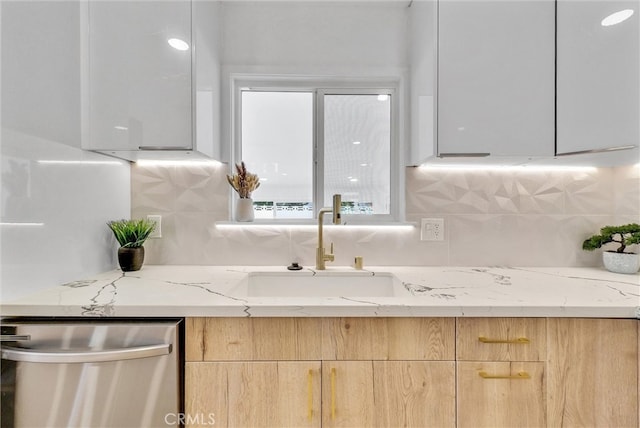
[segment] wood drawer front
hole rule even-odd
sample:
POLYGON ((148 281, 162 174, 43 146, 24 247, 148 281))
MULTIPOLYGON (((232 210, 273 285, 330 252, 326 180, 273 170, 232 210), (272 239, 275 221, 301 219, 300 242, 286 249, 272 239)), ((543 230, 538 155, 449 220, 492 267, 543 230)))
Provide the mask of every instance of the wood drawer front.
POLYGON ((458 362, 457 367, 457 404, 458 428, 468 427, 472 428, 489 427, 493 428, 504 427, 546 427, 545 416, 545 395, 544 362, 458 362), (528 378, 521 377, 520 373, 527 373, 528 378), (482 373, 490 378, 482 377, 482 373))
POLYGON ((186 325, 186 361, 249 361, 272 360, 320 360, 321 354, 321 333, 322 324, 320 318, 188 318, 186 325))
POLYGON ((322 322, 322 360, 454 360, 455 332, 455 320, 451 318, 324 318, 322 322))
POLYGON ((457 318, 457 359, 464 361, 546 361, 546 319, 542 318, 457 318), (516 341, 521 338, 527 339, 529 343, 494 343, 516 341))

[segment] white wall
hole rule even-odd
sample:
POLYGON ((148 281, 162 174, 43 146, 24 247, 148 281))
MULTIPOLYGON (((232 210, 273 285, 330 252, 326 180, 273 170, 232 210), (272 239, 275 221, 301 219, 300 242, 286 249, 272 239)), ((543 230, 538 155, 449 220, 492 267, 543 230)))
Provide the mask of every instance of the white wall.
POLYGON ((223 63, 228 65, 296 66, 311 67, 315 70, 334 67, 352 66, 357 67, 398 67, 408 65, 408 51, 406 42, 408 17, 407 2, 290 2, 271 2, 242 1, 238 2, 224 2, 222 19, 224 31, 223 63))
MULTIPOLYGON (((235 1, 222 1, 221 14, 223 33, 222 42, 222 142, 232 142, 234 137, 231 127, 231 113, 235 103, 232 97, 231 76, 253 74, 275 76, 305 76, 327 81, 334 77, 378 78, 399 82, 400 94, 404 104, 409 61, 408 37, 409 23, 408 1, 338 2, 316 1, 235 1)), ((231 160, 230 153, 224 151, 222 159, 231 160)))
POLYGON ((109 220, 130 217, 130 168, 128 163, 80 150, 81 126, 81 45, 80 4, 76 2, 1 2, 0 6, 2 51, 1 90, 2 105, 0 150, 1 188, 0 224, 0 262, 1 266, 0 299, 6 301, 52 286, 113 268, 117 265, 115 254, 117 246, 105 223, 109 220), (59 161, 45 164, 41 161, 59 161))

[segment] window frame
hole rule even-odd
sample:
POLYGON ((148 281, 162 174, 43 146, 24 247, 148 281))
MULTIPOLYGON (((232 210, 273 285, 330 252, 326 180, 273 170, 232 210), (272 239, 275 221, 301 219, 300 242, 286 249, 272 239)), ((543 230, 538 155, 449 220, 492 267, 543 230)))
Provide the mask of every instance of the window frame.
MULTIPOLYGON (((232 111, 231 124, 232 132, 231 165, 242 161, 242 92, 248 90, 270 92, 310 92, 313 96, 313 182, 312 187, 313 219, 269 219, 255 220, 256 223, 280 225, 289 224, 311 224, 317 221, 318 211, 324 207, 324 100, 323 95, 375 95, 386 94, 391 96, 390 139, 390 207, 389 214, 358 215, 342 215, 343 224, 370 225, 404 222, 404 180, 402 164, 403 149, 400 136, 400 110, 403 102, 400 89, 401 80, 393 78, 332 78, 237 75, 232 77, 232 111)), ((233 215, 234 204, 230 204, 233 215)))

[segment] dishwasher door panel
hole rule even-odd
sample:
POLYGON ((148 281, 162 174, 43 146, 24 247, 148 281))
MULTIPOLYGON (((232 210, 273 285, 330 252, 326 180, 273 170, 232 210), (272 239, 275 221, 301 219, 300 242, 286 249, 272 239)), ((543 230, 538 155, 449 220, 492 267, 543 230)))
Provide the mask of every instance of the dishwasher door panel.
POLYGON ((3 390, 2 426, 29 427, 162 427, 173 425, 180 410, 180 367, 178 330, 176 322, 164 323, 141 322, 118 323, 101 322, 97 323, 23 324, 17 322, 3 325, 3 335, 8 333, 29 336, 29 340, 2 343, 3 379, 13 379, 11 395, 3 390), (6 403, 8 396, 13 395, 12 403, 6 403), (12 367, 14 372, 8 375, 5 370, 12 367))

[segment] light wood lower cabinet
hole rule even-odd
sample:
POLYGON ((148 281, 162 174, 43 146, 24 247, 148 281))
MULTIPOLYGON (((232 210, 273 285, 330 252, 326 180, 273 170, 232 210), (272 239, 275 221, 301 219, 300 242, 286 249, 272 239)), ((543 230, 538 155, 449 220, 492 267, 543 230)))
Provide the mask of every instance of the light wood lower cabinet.
POLYGON ((544 427, 546 412, 545 370, 546 348, 546 318, 458 318, 456 331, 457 341, 457 425, 464 428, 489 427, 544 427))
POLYGON ((215 413, 215 427, 320 427, 455 427, 455 319, 438 318, 193 318, 186 322, 185 410, 187 426, 198 426, 198 416, 215 413))
POLYGON ((639 321, 622 319, 524 318, 298 318, 262 319, 194 318, 186 322, 185 426, 210 426, 207 416, 214 412, 216 427, 456 427, 638 427, 640 386, 638 381, 640 337, 639 321))

